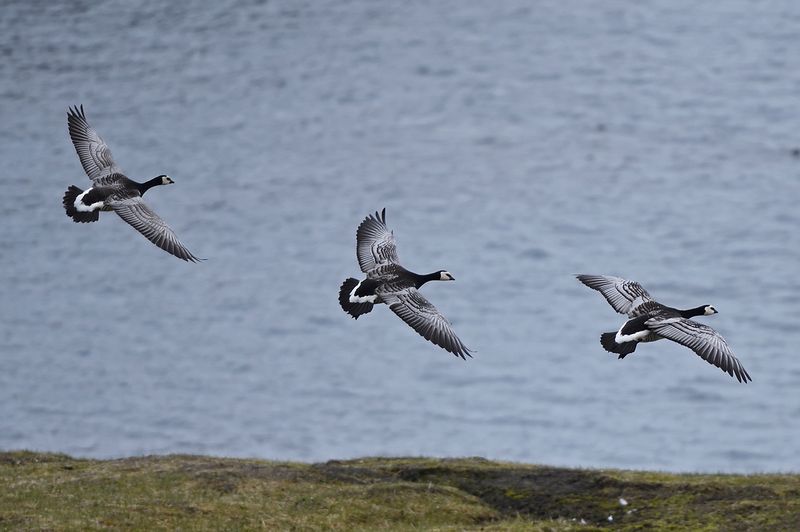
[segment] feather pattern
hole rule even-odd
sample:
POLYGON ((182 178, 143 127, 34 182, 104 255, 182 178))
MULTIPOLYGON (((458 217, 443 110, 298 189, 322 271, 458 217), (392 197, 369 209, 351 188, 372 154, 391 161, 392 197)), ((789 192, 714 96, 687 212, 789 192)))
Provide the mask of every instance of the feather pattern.
POLYGON ((381 293, 381 299, 387 303, 390 309, 425 339, 464 359, 472 352, 465 346, 454 332, 450 323, 416 288, 411 287, 399 292, 387 293, 381 293))
POLYGON ((357 258, 362 272, 369 273, 378 266, 399 262, 393 233, 387 228, 385 220, 385 207, 381 213, 377 212, 373 215, 369 215, 358 227, 356 236, 357 242, 357 258))
POLYGON ((626 314, 632 318, 645 314, 648 310, 641 305, 654 301, 646 290, 637 282, 611 276, 587 275, 576 275, 577 279, 587 286, 600 292, 617 313, 626 314))
POLYGON ((645 323, 655 333, 662 337, 676 342, 689 348, 709 363, 721 369, 730 375, 737 378, 739 382, 747 382, 752 380, 723 337, 715 329, 695 321, 681 317, 669 317, 665 318, 657 316, 645 323))
POLYGON ((179 240, 171 228, 151 209, 145 204, 138 193, 130 193, 126 191, 115 194, 109 199, 108 204, 122 219, 133 227, 153 243, 162 249, 175 256, 186 261, 196 262, 200 260, 187 249, 179 240))
POLYGON ((70 108, 68 112, 68 126, 70 137, 78 155, 83 168, 90 179, 95 180, 101 177, 123 172, 115 162, 108 146, 95 130, 88 123, 82 106, 70 108))

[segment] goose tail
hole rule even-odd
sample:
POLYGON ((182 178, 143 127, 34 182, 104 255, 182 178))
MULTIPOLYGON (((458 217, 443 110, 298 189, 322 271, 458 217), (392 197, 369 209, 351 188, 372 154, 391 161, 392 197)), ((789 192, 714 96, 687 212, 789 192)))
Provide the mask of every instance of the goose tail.
POLYGON ((604 349, 609 352, 614 353, 619 355, 619 359, 623 358, 627 355, 635 351, 638 342, 634 341, 626 342, 621 344, 616 342, 616 332, 610 332, 606 333, 603 333, 600 338, 600 342, 604 349))
POLYGON ((63 199, 63 205, 67 215, 71 217, 75 223, 85 223, 94 222, 99 219, 99 211, 78 211, 75 206, 76 198, 84 191, 73 185, 66 190, 63 199))
POLYGON ((350 300, 350 294, 360 282, 354 278, 347 278, 340 287, 339 296, 339 302, 342 309, 356 319, 363 314, 369 313, 372 309, 375 304, 367 302, 361 303, 352 303, 350 300))

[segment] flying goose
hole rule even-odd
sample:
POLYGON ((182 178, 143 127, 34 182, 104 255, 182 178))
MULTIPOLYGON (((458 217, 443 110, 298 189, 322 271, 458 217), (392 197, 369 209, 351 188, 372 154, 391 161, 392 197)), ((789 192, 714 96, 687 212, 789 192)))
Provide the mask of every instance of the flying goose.
POLYGON ((92 186, 84 191, 73 185, 68 188, 63 198, 63 204, 67 214, 77 223, 85 223, 98 221, 100 211, 114 211, 124 220, 160 248, 181 259, 194 262, 200 260, 181 243, 171 228, 151 209, 142 200, 143 193, 155 186, 175 183, 168 175, 160 175, 148 181, 141 183, 129 179, 115 162, 109 148, 104 141, 88 123, 82 106, 70 108, 67 115, 70 136, 84 170, 92 181, 92 186))
POLYGON ((705 360, 745 383, 752 380, 749 375, 722 336, 710 327, 689 319, 694 316, 711 315, 719 312, 711 305, 704 305, 686 310, 679 310, 656 302, 638 282, 626 280, 618 277, 593 275, 576 275, 577 279, 587 286, 600 292, 608 302, 618 313, 625 314, 630 318, 617 331, 601 334, 601 344, 607 351, 618 354, 620 359, 635 351, 638 343, 654 341, 666 338, 688 347, 705 360))
POLYGON ((453 277, 446 269, 423 275, 409 271, 399 264, 394 236, 385 224, 385 208, 382 212, 367 216, 357 229, 357 257, 361 271, 366 274, 366 278, 360 281, 354 278, 346 279, 339 290, 339 301, 342 308, 355 319, 371 311, 375 304, 384 303, 405 322, 426 339, 463 359, 472 352, 458 338, 447 319, 417 290, 429 281, 453 281, 453 277))

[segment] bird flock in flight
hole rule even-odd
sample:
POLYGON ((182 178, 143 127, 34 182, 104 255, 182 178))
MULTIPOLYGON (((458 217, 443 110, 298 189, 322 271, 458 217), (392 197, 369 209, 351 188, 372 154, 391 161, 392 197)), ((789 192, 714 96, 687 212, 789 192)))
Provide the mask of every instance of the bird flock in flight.
MULTIPOLYGON (((356 257, 364 279, 347 278, 340 287, 339 302, 343 310, 355 319, 372 311, 374 305, 383 304, 428 341, 463 359, 472 353, 457 336, 451 324, 419 290, 428 281, 454 281, 454 276, 444 269, 427 274, 417 274, 400 265, 394 234, 387 226, 385 209, 365 217, 356 230, 356 257)), ((159 248, 185 261, 196 262, 201 260, 186 248, 163 219, 144 203, 143 196, 152 187, 174 183, 168 175, 161 175, 141 183, 127 177, 115 161, 107 144, 87 121, 83 106, 68 109, 67 117, 69 134, 84 170, 93 183, 86 191, 71 185, 64 194, 63 203, 66 213, 76 223, 97 222, 100 211, 113 211, 159 248)), ((617 277, 600 275, 576 275, 580 282, 602 294, 615 311, 629 317, 617 331, 602 334, 600 340, 602 347, 622 359, 635 351, 639 343, 668 339, 689 348, 703 359, 744 383, 752 379, 722 336, 713 329, 690 318, 717 314, 713 305, 701 305, 684 311, 656 302, 638 282, 617 277)))

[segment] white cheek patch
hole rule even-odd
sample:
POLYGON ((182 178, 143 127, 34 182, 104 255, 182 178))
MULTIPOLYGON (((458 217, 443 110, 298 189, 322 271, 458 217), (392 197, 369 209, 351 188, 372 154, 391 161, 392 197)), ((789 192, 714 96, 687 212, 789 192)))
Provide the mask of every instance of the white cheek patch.
POLYGON ((349 295, 349 303, 372 303, 374 304, 377 300, 377 294, 370 295, 366 296, 356 296, 355 293, 361 285, 360 281, 352 290, 349 295))
POLYGON ((103 207, 104 203, 102 200, 93 204, 87 205, 83 203, 83 197, 93 189, 91 187, 77 196, 74 202, 74 206, 78 212, 91 212, 100 208, 103 207))

